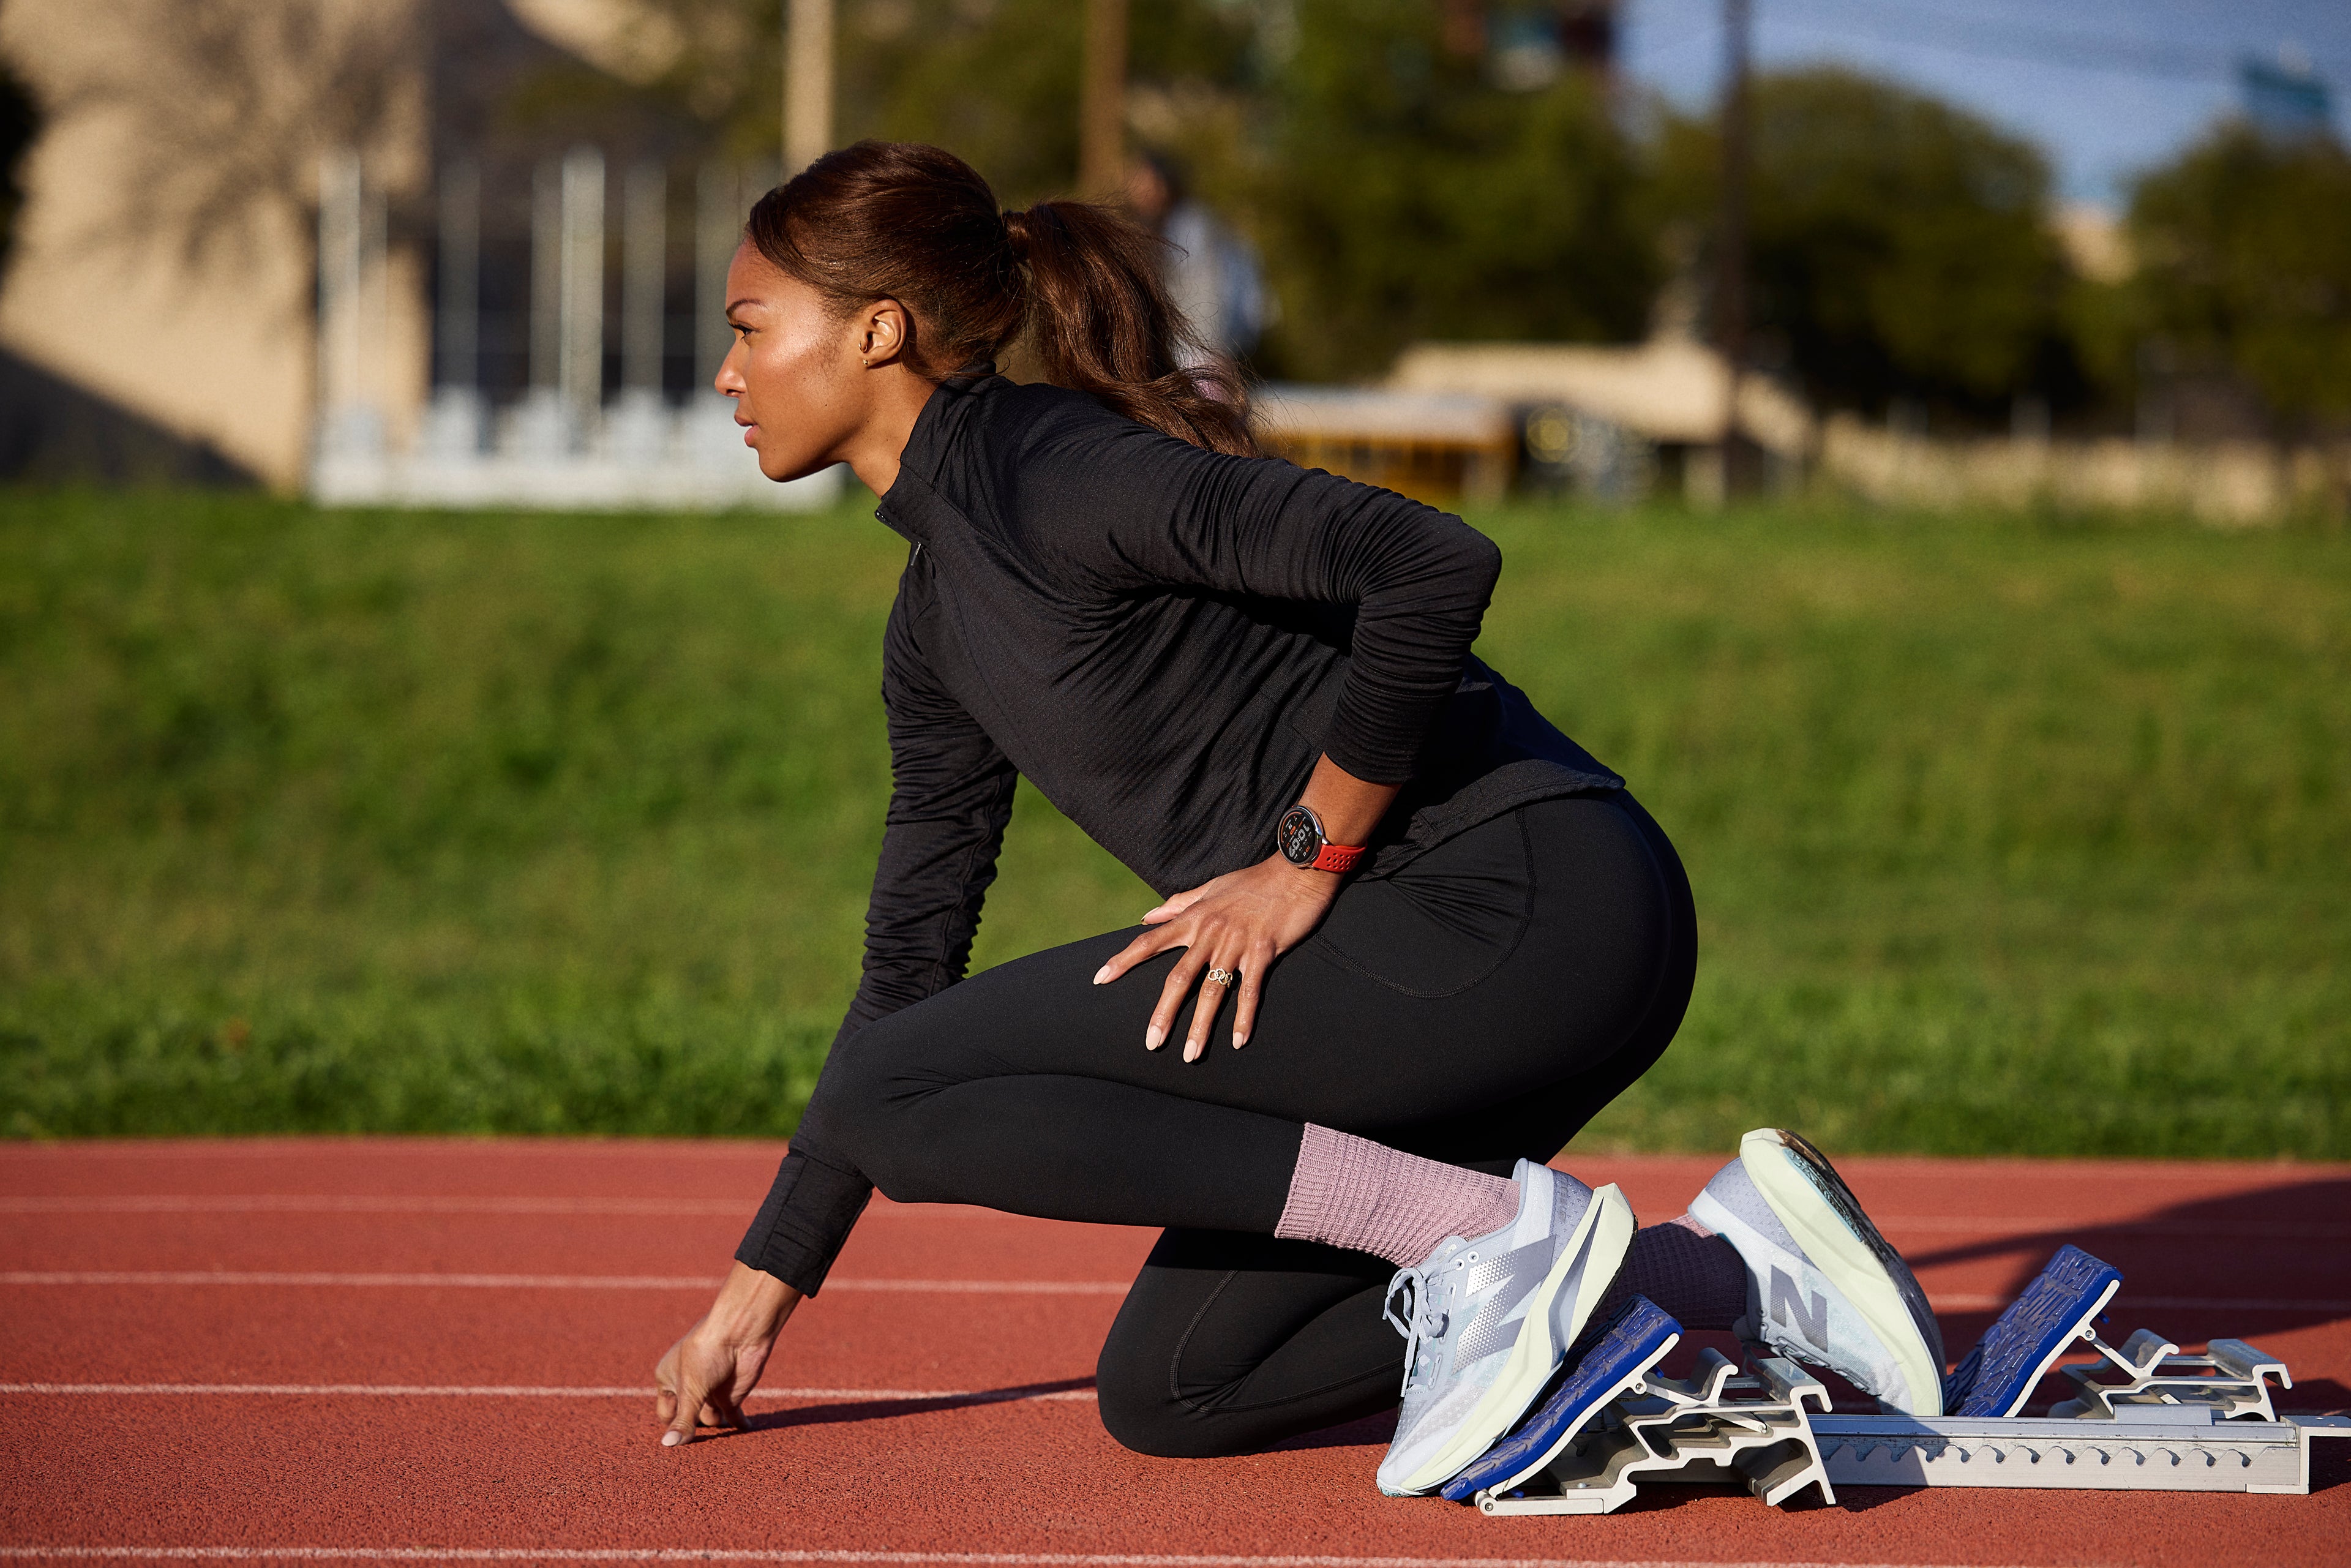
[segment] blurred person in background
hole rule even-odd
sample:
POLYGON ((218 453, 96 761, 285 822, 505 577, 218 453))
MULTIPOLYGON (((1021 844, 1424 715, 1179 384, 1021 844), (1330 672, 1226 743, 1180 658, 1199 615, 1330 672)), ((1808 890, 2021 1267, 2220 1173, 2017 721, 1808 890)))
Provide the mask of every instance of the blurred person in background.
POLYGON ((755 205, 726 288, 736 342, 716 379, 771 480, 848 462, 912 549, 883 635, 883 676, 894 780, 869 912, 863 976, 788 1154, 710 1311, 658 1364, 656 1409, 673 1447, 705 1425, 735 1426, 798 1302, 815 1293, 873 1193, 1068 1220, 1164 1228, 1100 1353, 1100 1416, 1129 1448, 1171 1457, 1228 1455, 1403 1405, 1379 1486, 1399 1496, 1436 1490, 1488 1451, 1573 1355, 1646 1297, 1689 1328, 1732 1328, 1750 1313, 1765 1270, 1826 1304, 1773 1339, 1909 1410, 1938 1414, 1942 1353, 1915 1283, 1817 1154, 1787 1134, 1756 1133, 1678 1221, 1640 1228, 1616 1186, 1591 1187, 1545 1162, 1663 1054, 1691 996, 1697 931, 1688 882, 1666 834, 1610 772, 1471 652, 1502 563, 1497 547, 1457 518, 1393 493, 1255 455, 1228 361, 1207 351, 1171 298, 1155 238, 1111 208, 1059 201, 1006 213, 970 166, 934 146, 867 142, 826 156, 755 205), (1160 894, 1140 924, 963 976, 1021 778, 1160 894), (1043 379, 1018 386, 995 371, 1016 340, 1030 345, 1043 379))
POLYGON ((1186 369, 1205 364, 1213 357, 1237 366, 1246 360, 1272 318, 1255 248, 1190 193, 1179 166, 1155 155, 1130 164, 1124 193, 1127 205, 1143 225, 1168 243, 1162 273, 1170 299, 1190 327, 1196 341, 1185 345, 1186 369))

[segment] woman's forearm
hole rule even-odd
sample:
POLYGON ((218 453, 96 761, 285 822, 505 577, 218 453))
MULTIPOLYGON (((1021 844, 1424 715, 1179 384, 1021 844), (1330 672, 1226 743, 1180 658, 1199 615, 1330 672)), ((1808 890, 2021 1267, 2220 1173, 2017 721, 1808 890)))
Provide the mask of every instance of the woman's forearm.
POLYGON ((1353 846, 1364 845, 1401 790, 1399 785, 1373 783, 1352 775, 1325 754, 1318 762, 1301 799, 1322 821, 1332 843, 1353 846))

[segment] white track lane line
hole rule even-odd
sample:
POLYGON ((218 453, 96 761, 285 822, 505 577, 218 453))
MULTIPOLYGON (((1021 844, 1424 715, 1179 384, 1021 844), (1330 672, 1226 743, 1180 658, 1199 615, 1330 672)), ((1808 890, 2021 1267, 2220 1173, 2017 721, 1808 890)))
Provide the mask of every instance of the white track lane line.
MULTIPOLYGON (((0 1214, 196 1214, 321 1213, 636 1216, 673 1217, 704 1215, 747 1221, 758 1207, 756 1199, 617 1198, 254 1194, 191 1196, 175 1195, 0 1197, 0 1214)), ((877 1201, 868 1207, 862 1218, 920 1218, 961 1222, 975 1218, 1014 1219, 1024 1218, 967 1205, 901 1205, 877 1201)))
POLYGON ((205 1196, 141 1195, 116 1197, 0 1197, 0 1214, 196 1214, 319 1213, 661 1216, 703 1215, 740 1217, 755 1211, 757 1204, 742 1199, 544 1198, 481 1197, 379 1197, 329 1195, 235 1195, 205 1196))
POLYGON ((0 1149, 0 1164, 57 1165, 113 1160, 215 1162, 291 1158, 314 1163, 326 1155, 380 1166, 387 1161, 403 1159, 445 1160, 452 1155, 498 1159, 525 1155, 542 1160, 568 1158, 608 1163, 617 1157, 634 1157, 665 1163, 680 1158, 763 1162, 770 1173, 788 1150, 788 1143, 737 1143, 722 1139, 598 1139, 573 1137, 371 1134, 294 1134, 290 1135, 74 1142, 15 1145, 0 1149))
MULTIPOLYGON (((322 1194, 0 1196, 0 1214, 304 1213, 548 1215, 747 1218, 758 1205, 743 1198, 583 1198, 444 1196, 368 1196, 322 1194)), ((2351 1240, 2351 1226, 2280 1221, 2188 1222, 2125 1218, 2011 1216, 1986 1217, 1873 1216, 1881 1231, 1980 1236, 1993 1240, 2020 1232, 2184 1239, 2351 1240)), ((968 1205, 904 1205, 876 1201, 865 1211, 865 1218, 1018 1219, 1023 1218, 968 1205)))
MULTIPOLYGON (((581 1291, 714 1290, 721 1282, 717 1277, 434 1273, 0 1270, 0 1286, 247 1287, 523 1289, 581 1291)), ((837 1291, 970 1294, 1124 1295, 1131 1281, 831 1279, 824 1289, 837 1291)), ((2118 1299, 2118 1307, 2134 1310, 2234 1310, 2335 1313, 2351 1312, 2351 1299, 2292 1300, 2259 1298, 2132 1296, 2118 1299)), ((2015 1298, 1995 1293, 1929 1293, 1936 1310, 1955 1312, 2002 1310, 2015 1298)))
MULTIPOLYGON (((186 1560, 298 1561, 668 1563, 726 1562, 753 1563, 967 1565, 970 1568, 1009 1568, 1025 1563, 1051 1568, 1898 1568, 1892 1564, 1646 1559, 1637 1561, 1570 1558, 1493 1558, 1322 1555, 1123 1554, 898 1552, 700 1548, 632 1549, 250 1546, 51 1546, 0 1544, 0 1558, 163 1561, 186 1560)), ((1899 1568, 1942 1568, 1949 1565, 1907 1564, 1899 1568)))
MULTIPOLYGON (((0 1286, 253 1287, 526 1289, 569 1291, 712 1291, 723 1281, 718 1276, 608 1276, 415 1272, 229 1271, 71 1271, 0 1270, 0 1286)), ((967 1294, 1124 1295, 1132 1281, 830 1279, 825 1291, 967 1294)))
MULTIPOLYGON (((0 1382, 0 1396, 89 1396, 446 1397, 507 1399, 559 1398, 650 1398, 655 1391, 649 1385, 413 1385, 347 1384, 136 1384, 0 1382)), ((1026 1386, 994 1390, 933 1390, 798 1387, 756 1388, 750 1398, 836 1401, 894 1401, 952 1404, 1035 1402, 1094 1402, 1095 1390, 1026 1386)))
POLYGON ((2199 1238, 2300 1240, 2351 1239, 2351 1226, 2319 1223, 2215 1220, 2194 1222, 2126 1218, 2090 1219, 2074 1217, 2021 1217, 2004 1215, 1986 1218, 1943 1217, 1871 1217, 1881 1231, 1893 1230, 1981 1236, 1992 1240, 2012 1237, 2020 1247, 2029 1242, 2044 1246, 2049 1233, 2174 1239, 2199 1238))

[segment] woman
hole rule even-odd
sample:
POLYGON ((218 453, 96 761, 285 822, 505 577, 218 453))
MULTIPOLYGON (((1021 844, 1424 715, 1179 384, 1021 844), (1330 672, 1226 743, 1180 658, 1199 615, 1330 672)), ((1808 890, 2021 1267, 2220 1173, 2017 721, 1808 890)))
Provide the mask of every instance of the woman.
POLYGON ((1518 1419, 1563 1360, 1637 1290, 1694 1328, 1756 1320, 1764 1270, 1831 1303, 1804 1348, 1908 1408, 1929 1408, 1940 1368, 1902 1297, 1909 1276, 1800 1143, 1767 1139, 1718 1176, 1711 1219, 1639 1229, 1614 1186, 1593 1191, 1542 1163, 1660 1055, 1683 1016, 1696 962, 1691 894, 1666 835, 1610 773, 1468 652, 1500 567, 1496 548, 1457 519, 1392 494, 1254 455, 1232 387, 1181 364, 1186 329, 1162 293, 1153 240, 1105 210, 1060 202, 1003 214, 977 173, 936 148, 866 143, 828 156, 757 204, 728 277, 734 346, 716 381, 773 480, 847 461, 912 549, 883 641, 893 789, 869 917, 863 978, 788 1156, 710 1312, 664 1356, 656 1376, 667 1445, 733 1423, 798 1301, 813 1293, 872 1192, 1074 1220, 1165 1227, 1101 1352, 1102 1419, 1131 1448, 1171 1457, 1234 1454, 1394 1406, 1406 1379, 1383 1490, 1424 1493, 1462 1469, 1518 1419), (1020 776, 1163 894, 1142 925, 1013 961, 958 985, 1020 776), (1014 386, 992 364, 1025 330, 1050 384, 1014 386))

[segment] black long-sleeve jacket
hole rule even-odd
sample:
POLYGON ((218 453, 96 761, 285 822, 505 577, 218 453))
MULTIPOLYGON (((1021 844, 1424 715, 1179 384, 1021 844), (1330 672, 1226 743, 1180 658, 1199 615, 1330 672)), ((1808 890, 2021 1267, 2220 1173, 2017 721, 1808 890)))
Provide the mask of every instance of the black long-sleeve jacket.
MULTIPOLYGON (((1497 548, 1456 518, 1395 495, 1279 461, 1212 455, 1115 414, 1081 393, 988 377, 944 384, 922 412, 878 516, 914 547, 884 634, 883 683, 894 786, 869 914, 863 977, 839 1039, 962 977, 1020 776, 1163 895, 1262 860, 1322 753, 1358 778, 1405 787, 1377 836, 1368 875, 1383 875, 1455 833, 1532 800, 1622 784, 1469 653, 1500 567, 1497 548)), ((872 1190, 809 1145, 803 1130, 737 1256, 811 1293, 872 1190)))

